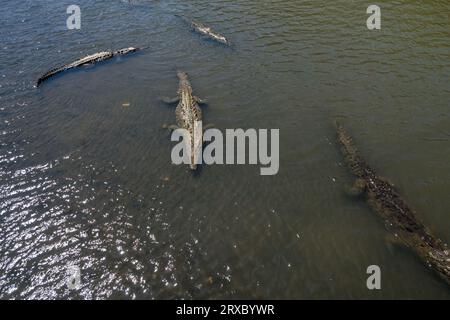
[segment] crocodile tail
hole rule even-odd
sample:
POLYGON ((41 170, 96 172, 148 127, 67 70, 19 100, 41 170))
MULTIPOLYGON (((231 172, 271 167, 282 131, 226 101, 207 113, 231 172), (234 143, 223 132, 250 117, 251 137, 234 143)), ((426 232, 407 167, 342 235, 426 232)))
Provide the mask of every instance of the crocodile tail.
POLYGON ((37 80, 37 86, 39 86, 42 82, 58 73, 59 73, 66 69, 64 68, 67 66, 63 66, 55 68, 54 68, 47 72, 43 75, 37 80))
POLYGON ((193 23, 186 17, 178 14, 173 15, 175 16, 181 19, 181 20, 189 25, 193 23))

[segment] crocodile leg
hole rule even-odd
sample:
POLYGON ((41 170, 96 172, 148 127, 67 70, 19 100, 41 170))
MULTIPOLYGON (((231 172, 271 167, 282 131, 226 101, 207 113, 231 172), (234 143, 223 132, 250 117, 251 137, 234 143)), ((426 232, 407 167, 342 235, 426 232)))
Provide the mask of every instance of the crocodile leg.
POLYGON ((207 104, 207 100, 205 99, 200 99, 199 97, 195 96, 193 97, 194 99, 198 104, 203 105, 207 104))
POLYGON ((170 130, 174 130, 179 129, 179 126, 175 125, 173 125, 163 124, 162 128, 170 130))
POLYGON ((160 100, 165 103, 167 104, 171 104, 178 103, 180 99, 180 97, 178 96, 173 98, 165 97, 161 97, 160 100))
POLYGON ((399 237, 393 234, 386 234, 384 238, 385 243, 390 253, 393 254, 395 253, 395 249, 401 248, 405 248, 405 245, 399 237))
POLYGON ((358 197, 362 196, 363 195, 366 188, 366 185, 364 179, 356 179, 351 187, 347 188, 346 192, 349 196, 358 197))
POLYGON ((405 245, 402 241, 397 235, 390 233, 385 235, 384 239, 386 243, 387 244, 392 246, 396 246, 405 247, 405 245))

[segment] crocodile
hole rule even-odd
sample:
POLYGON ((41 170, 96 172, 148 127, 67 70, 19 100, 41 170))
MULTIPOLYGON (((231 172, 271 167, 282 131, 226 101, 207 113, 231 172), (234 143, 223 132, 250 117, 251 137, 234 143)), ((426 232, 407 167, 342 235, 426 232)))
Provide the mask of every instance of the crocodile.
POLYGON ((197 126, 202 122, 202 112, 198 104, 204 104, 207 102, 193 95, 193 90, 188 79, 188 73, 181 71, 177 71, 177 75, 179 80, 179 85, 178 94, 174 99, 163 98, 162 100, 166 103, 170 104, 174 103, 178 103, 175 112, 177 125, 168 126, 169 129, 179 129, 179 128, 187 130, 189 136, 188 143, 190 143, 189 149, 190 151, 190 170, 197 170, 196 156, 201 150, 203 142, 203 130, 197 126))
POLYGON ((416 217, 414 212, 407 204, 391 183, 385 179, 378 176, 374 170, 367 164, 365 160, 360 154, 351 137, 348 133, 337 121, 335 125, 341 149, 348 167, 356 177, 356 179, 353 189, 359 191, 359 194, 364 196, 369 205, 387 224, 388 228, 393 234, 392 239, 396 242, 410 248, 420 259, 424 264, 434 270, 437 275, 450 286, 450 253, 446 244, 442 241, 434 236, 430 230, 420 221, 416 217))
POLYGON ((205 25, 197 21, 190 20, 185 17, 179 15, 175 15, 180 18, 191 27, 194 31, 215 41, 223 44, 227 46, 231 46, 230 42, 227 38, 220 34, 214 31, 212 28, 205 25))
POLYGON ((71 63, 63 65, 64 66, 57 67, 49 71, 40 77, 37 81, 37 87, 44 81, 53 76, 64 71, 82 66, 88 64, 92 64, 97 62, 104 61, 110 59, 115 56, 119 55, 123 55, 141 50, 139 48, 129 47, 127 48, 120 49, 116 51, 104 51, 89 55, 79 59, 71 63))

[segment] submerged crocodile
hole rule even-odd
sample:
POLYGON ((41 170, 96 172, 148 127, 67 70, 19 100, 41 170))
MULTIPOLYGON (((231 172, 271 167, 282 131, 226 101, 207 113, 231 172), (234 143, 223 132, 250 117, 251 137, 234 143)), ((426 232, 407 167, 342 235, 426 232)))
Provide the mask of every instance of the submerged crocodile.
POLYGON ((447 245, 433 235, 430 230, 417 219, 413 211, 405 202, 390 183, 384 179, 379 177, 375 172, 365 161, 354 144, 352 139, 347 132, 340 124, 336 123, 336 128, 343 155, 348 166, 357 178, 353 187, 354 190, 364 194, 368 203, 371 207, 380 217, 386 221, 389 228, 393 233, 396 241, 410 248, 422 261, 426 265, 431 268, 444 280, 450 285, 450 254, 447 245))
POLYGON ((104 61, 110 59, 115 56, 119 55, 123 55, 141 50, 139 48, 129 47, 125 48, 115 51, 105 51, 86 56, 73 62, 53 69, 49 71, 39 78, 37 82, 38 87, 42 82, 55 75, 64 71, 82 66, 88 64, 92 64, 97 62, 104 61))
POLYGON ((178 103, 176 110, 175 109, 177 125, 168 126, 169 129, 177 129, 179 128, 187 130, 189 135, 188 139, 190 154, 190 168, 193 170, 197 170, 196 157, 201 150, 203 142, 203 130, 198 125, 202 120, 202 112, 198 104, 204 104, 206 102, 193 95, 193 91, 190 82, 189 82, 187 73, 178 70, 177 75, 179 79, 179 83, 178 96, 172 99, 163 98, 163 101, 167 103, 178 103))
POLYGON ((180 18, 191 27, 194 31, 207 37, 215 41, 226 45, 229 46, 231 45, 228 39, 222 35, 216 32, 211 28, 199 22, 190 20, 185 17, 179 15, 175 15, 180 18))

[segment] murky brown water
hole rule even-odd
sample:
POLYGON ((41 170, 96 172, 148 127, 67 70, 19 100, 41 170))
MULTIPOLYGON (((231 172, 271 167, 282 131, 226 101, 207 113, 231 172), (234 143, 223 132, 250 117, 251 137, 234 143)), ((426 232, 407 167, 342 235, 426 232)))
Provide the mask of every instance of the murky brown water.
POLYGON ((450 289, 406 250, 386 244, 384 224, 365 204, 345 197, 344 186, 352 181, 336 146, 331 120, 337 116, 355 136, 357 144, 371 165, 395 184, 418 215, 438 236, 450 244, 450 121, 449 112, 450 90, 450 4, 446 1, 402 1, 382 5, 382 30, 366 30, 366 1, 141 1, 132 6, 119 1, 78 1, 82 11, 82 29, 73 33, 65 29, 66 9, 73 1, 27 1, 2 3, 0 26, 0 298, 427 298, 450 299, 450 289), (273 177, 259 175, 259 166, 204 166, 197 177, 170 163, 171 141, 160 125, 174 122, 174 110, 161 104, 157 97, 176 93, 177 81, 174 71, 177 67, 189 71, 195 92, 210 101, 204 119, 218 128, 280 128, 280 173, 273 177), (32 88, 36 79, 50 67, 99 50, 150 45, 150 49, 138 54, 54 78, 39 89, 32 88), (207 42, 192 32, 173 14, 183 14, 205 22, 231 39, 235 46, 232 50, 207 42), (382 291, 366 290, 366 268, 373 263, 382 268, 382 291), (81 270, 81 289, 69 290, 66 285, 67 264, 76 264, 81 270))

